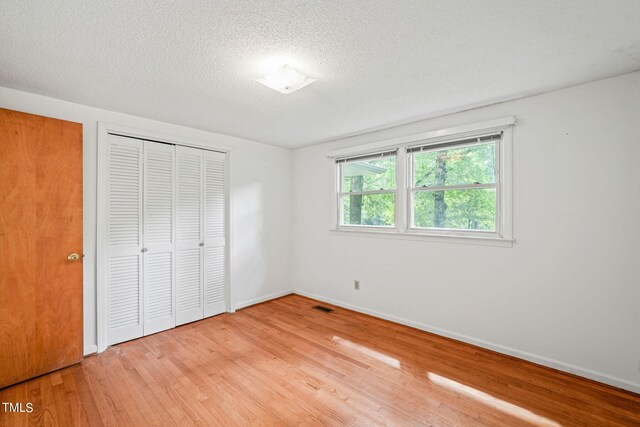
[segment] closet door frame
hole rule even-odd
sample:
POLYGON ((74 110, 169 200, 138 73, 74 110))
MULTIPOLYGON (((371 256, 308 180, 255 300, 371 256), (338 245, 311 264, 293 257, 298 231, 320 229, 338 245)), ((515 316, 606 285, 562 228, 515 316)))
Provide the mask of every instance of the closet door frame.
POLYGON ((232 152, 231 146, 215 141, 207 142, 186 137, 172 135, 147 129, 141 129, 112 123, 98 122, 98 134, 97 215, 97 238, 96 247, 97 251, 96 274, 97 283, 96 298, 97 352, 103 352, 108 346, 108 311, 107 278, 106 274, 108 250, 107 229, 106 225, 107 217, 107 210, 108 138, 110 133, 149 141, 159 142, 220 152, 225 154, 225 173, 224 177, 225 207, 225 298, 226 312, 235 312, 235 299, 232 291, 230 255, 231 251, 231 239, 230 220, 231 216, 230 193, 230 167, 232 152))

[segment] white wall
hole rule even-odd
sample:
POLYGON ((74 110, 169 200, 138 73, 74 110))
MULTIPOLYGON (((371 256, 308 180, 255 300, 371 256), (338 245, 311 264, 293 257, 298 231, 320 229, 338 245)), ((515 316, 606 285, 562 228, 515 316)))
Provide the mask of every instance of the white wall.
POLYGON ((0 107, 50 117, 82 123, 84 127, 84 301, 84 337, 85 353, 95 351, 96 341, 96 241, 97 121, 103 121, 200 141, 231 147, 231 273, 231 288, 236 306, 242 306, 261 299, 288 292, 291 288, 289 263, 290 237, 291 154, 290 150, 207 132, 94 108, 0 87, 0 107))
POLYGON ((292 281, 296 292, 400 321, 622 387, 640 392, 640 153, 640 72, 563 90, 293 151, 293 192, 292 281), (333 165, 325 154, 334 149, 497 118, 515 114, 519 121, 514 130, 514 246, 509 248, 330 234, 333 165), (353 279, 361 280, 361 291, 353 291, 353 279))

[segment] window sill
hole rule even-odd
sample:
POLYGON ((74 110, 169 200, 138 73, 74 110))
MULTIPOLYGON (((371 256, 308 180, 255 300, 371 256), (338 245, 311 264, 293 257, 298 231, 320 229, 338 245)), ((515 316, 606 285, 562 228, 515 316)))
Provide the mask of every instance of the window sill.
POLYGON ((330 235, 372 238, 381 238, 405 240, 427 241, 434 242, 458 244, 465 244, 500 247, 512 247, 515 240, 511 239, 494 237, 472 236, 446 235, 406 232, 402 233, 395 230, 389 230, 373 229, 369 230, 355 229, 335 228, 329 230, 330 235))

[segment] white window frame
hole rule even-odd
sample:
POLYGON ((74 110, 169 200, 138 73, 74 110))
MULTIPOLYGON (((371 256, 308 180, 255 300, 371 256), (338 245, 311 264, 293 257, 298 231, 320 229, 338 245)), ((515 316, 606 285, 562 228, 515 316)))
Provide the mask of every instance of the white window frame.
MULTIPOLYGON (((477 244, 495 246, 513 246, 512 222, 512 129, 516 122, 514 115, 484 122, 431 131, 349 148, 332 151, 328 155, 334 168, 334 184, 332 189, 335 206, 330 232, 340 235, 355 235, 363 237, 378 237, 425 240, 454 243, 477 244), (496 231, 424 228, 413 227, 413 154, 406 152, 409 147, 434 145, 502 132, 502 138, 496 142, 496 231), (340 164, 335 163, 337 159, 362 156, 387 151, 397 149, 396 160, 396 199, 395 227, 389 227, 341 224, 342 212, 341 193, 342 177, 340 164)), ((488 185, 460 186, 463 187, 484 187, 488 185)))
MULTIPOLYGON (((408 170, 407 183, 407 206, 408 214, 407 218, 408 230, 413 233, 455 236, 487 237, 500 238, 502 234, 501 207, 502 207, 501 192, 501 175, 500 154, 502 142, 504 135, 503 133, 499 140, 492 142, 495 146, 495 183, 491 184, 473 184, 451 185, 440 187, 428 187, 424 189, 420 187, 413 187, 415 160, 414 153, 407 153, 407 166, 408 170), (451 190, 480 189, 482 188, 495 188, 496 192, 495 221, 495 230, 474 230, 438 228, 432 228, 416 227, 414 224, 414 195, 418 192, 431 192, 441 190, 451 190)), ((463 142, 456 145, 456 141, 462 138, 454 138, 449 141, 439 141, 416 145, 425 147, 420 153, 431 151, 451 149, 484 145, 490 143, 472 142, 463 142), (431 149, 427 148, 431 145, 439 146, 444 142, 451 142, 451 147, 441 148, 435 147, 431 149)), ((477 135, 478 138, 485 135, 477 135)))
MULTIPOLYGON (((336 194, 337 198, 336 205, 337 209, 336 228, 344 230, 372 230, 387 231, 398 230, 398 185, 400 184, 398 178, 398 152, 388 157, 395 157, 396 166, 395 188, 393 189, 350 192, 344 192, 342 187, 344 182, 343 168, 346 163, 336 163, 336 194), (370 195, 372 194, 395 194, 395 206, 394 225, 390 226, 382 226, 351 224, 342 224, 344 216, 344 206, 343 199, 345 196, 362 195, 370 195)), ((363 156, 373 156, 379 153, 368 153, 363 156)), ((383 152, 388 151, 394 150, 384 150, 383 152)), ((381 156, 380 158, 385 158, 381 156)))

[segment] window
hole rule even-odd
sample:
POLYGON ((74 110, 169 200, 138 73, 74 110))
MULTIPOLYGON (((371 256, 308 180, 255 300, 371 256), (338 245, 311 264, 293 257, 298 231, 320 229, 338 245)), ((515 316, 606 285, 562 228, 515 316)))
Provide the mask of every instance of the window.
POLYGON ((458 237, 511 242, 511 125, 515 123, 515 117, 510 117, 481 124, 431 132, 397 139, 395 143, 390 141, 371 144, 358 148, 338 151, 341 155, 335 155, 337 186, 337 229, 352 231, 376 231, 389 234, 400 234, 440 238, 458 237))
POLYGON ((339 225, 356 226, 385 227, 394 227, 396 222, 396 150, 369 155, 337 160, 340 186, 338 193, 339 219, 339 225))
POLYGON ((410 204, 410 228, 441 230, 465 230, 495 233, 498 229, 497 218, 498 186, 497 174, 498 170, 497 156, 501 134, 485 136, 437 144, 412 147, 407 149, 409 165, 411 173, 410 204))

